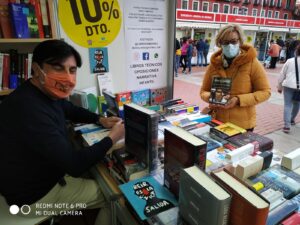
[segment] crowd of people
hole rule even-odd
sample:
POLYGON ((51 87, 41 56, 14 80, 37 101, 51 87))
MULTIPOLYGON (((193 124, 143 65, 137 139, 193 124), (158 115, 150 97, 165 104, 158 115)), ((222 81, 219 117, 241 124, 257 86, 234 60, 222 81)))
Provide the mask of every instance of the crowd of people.
POLYGON ((174 64, 175 76, 178 76, 178 70, 181 66, 182 67, 182 71, 180 71, 184 74, 188 74, 187 73, 191 74, 192 70, 192 58, 196 56, 196 66, 200 66, 200 67, 209 65, 208 64, 207 56, 208 54, 210 45, 208 40, 198 39, 200 40, 193 40, 187 37, 180 38, 180 42, 176 37, 175 44, 175 62, 174 64))

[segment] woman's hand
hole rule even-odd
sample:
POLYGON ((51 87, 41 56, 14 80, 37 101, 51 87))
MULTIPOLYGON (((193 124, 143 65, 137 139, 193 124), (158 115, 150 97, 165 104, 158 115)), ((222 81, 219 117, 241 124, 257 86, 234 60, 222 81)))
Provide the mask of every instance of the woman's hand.
POLYGON ((125 133, 124 124, 123 125, 122 121, 118 121, 120 122, 115 123, 111 130, 110 131, 108 135, 112 140, 113 144, 114 144, 119 140, 123 138, 124 138, 125 133))
MULTIPOLYGON (((234 107, 238 105, 239 105, 239 98, 235 96, 235 97, 230 98, 226 104, 225 105, 217 104, 211 104, 210 103, 209 108, 214 109, 229 109, 234 107)), ((224 96, 225 99, 225 97, 229 98, 226 96, 224 96)))
POLYGON ((121 118, 117 117, 113 117, 115 116, 111 117, 100 117, 99 120, 100 124, 104 126, 106 128, 112 128, 115 124, 120 122, 122 121, 121 118))

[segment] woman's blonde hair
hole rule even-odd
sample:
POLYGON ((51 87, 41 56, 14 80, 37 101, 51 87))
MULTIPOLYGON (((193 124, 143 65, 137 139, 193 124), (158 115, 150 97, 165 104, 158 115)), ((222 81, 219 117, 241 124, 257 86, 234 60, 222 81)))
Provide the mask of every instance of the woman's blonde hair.
POLYGON ((239 41, 241 46, 243 44, 245 39, 244 32, 240 25, 236 24, 229 24, 221 28, 219 32, 216 37, 216 41, 215 42, 218 47, 221 47, 221 42, 225 36, 232 32, 237 32, 237 33, 239 37, 239 41))

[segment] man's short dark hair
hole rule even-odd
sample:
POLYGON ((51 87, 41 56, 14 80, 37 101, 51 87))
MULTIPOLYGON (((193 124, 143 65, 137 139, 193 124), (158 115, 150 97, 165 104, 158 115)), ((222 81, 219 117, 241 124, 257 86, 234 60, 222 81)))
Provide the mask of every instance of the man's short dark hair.
POLYGON ((32 62, 36 62, 38 65, 42 67, 42 63, 46 63, 51 65, 63 62, 67 57, 74 56, 75 58, 77 67, 81 67, 82 63, 82 60, 80 55, 72 46, 61 40, 49 40, 42 42, 36 46, 33 52, 32 62))

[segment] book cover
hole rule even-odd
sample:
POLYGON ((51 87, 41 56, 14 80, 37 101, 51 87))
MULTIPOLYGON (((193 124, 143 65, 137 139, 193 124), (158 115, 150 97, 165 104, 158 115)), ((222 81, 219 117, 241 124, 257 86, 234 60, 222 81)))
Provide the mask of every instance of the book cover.
POLYGON ((119 112, 118 105, 116 99, 116 95, 109 91, 106 90, 102 92, 103 95, 105 99, 107 106, 107 111, 106 109, 107 116, 119 116, 119 112))
POLYGON ((119 108, 119 109, 123 109, 124 104, 127 104, 132 102, 131 95, 131 91, 123 91, 125 92, 120 92, 115 94, 116 96, 116 101, 119 108))
POLYGON ((131 101, 136 104, 143 106, 149 105, 150 101, 150 89, 143 89, 141 90, 135 90, 131 92, 131 101))
POLYGON ((158 160, 157 156, 158 132, 158 123, 160 115, 156 112, 152 110, 146 108, 133 103, 129 103, 124 105, 124 116, 125 134, 126 150, 136 156, 139 162, 144 164, 146 168, 148 168, 150 172, 156 168, 158 160))
POLYGON ((179 187, 180 169, 190 167, 195 164, 199 166, 203 170, 205 170, 206 154, 206 142, 198 138, 192 134, 179 127, 173 127, 169 129, 165 129, 165 142, 164 163, 164 185, 171 190, 177 198, 179 195, 179 187))
POLYGON ((270 212, 267 221, 266 225, 276 225, 286 218, 290 215, 294 213, 299 207, 300 202, 294 201, 291 199, 292 200, 287 200, 277 207, 271 211, 270 212))
POLYGON ((211 132, 214 133, 220 137, 226 139, 230 137, 232 137, 238 134, 245 133, 246 131, 246 130, 235 125, 231 123, 227 122, 225 123, 211 128, 211 132))
POLYGON ((150 89, 150 105, 155 105, 160 104, 166 100, 167 94, 167 88, 165 87, 162 88, 150 89))
POLYGON ((268 217, 269 209, 269 203, 265 200, 243 183, 237 178, 233 176, 224 170, 220 171, 212 172, 211 174, 216 180, 221 185, 225 188, 231 193, 232 197, 230 208, 229 219, 229 223, 227 224, 234 225, 265 225, 268 217))
POLYGON ((228 223, 229 210, 231 201, 231 196, 222 186, 217 183, 208 175, 204 171, 200 170, 197 166, 192 166, 181 171, 180 180, 179 208, 181 216, 191 225, 223 225, 228 223))
POLYGON ((14 32, 17 38, 30 38, 30 34, 28 26, 27 17, 27 16, 29 13, 29 9, 27 5, 25 4, 10 3, 9 5, 10 7, 10 15, 11 15, 14 32))
POLYGON ((265 151, 271 150, 273 147, 273 140, 265 136, 252 132, 248 132, 240 134, 239 134, 233 137, 228 138, 227 140, 235 145, 239 147, 245 145, 249 143, 253 143, 253 144, 257 145, 258 150, 262 152, 265 151))
POLYGON ((174 207, 178 204, 176 200, 172 194, 164 187, 160 184, 151 176, 148 176, 143 178, 131 181, 127 183, 123 184, 119 186, 122 192, 133 208, 138 215, 141 220, 145 220, 149 217, 153 216, 174 207))
POLYGON ((214 76, 212 81, 211 92, 209 99, 209 103, 216 104, 222 104, 222 105, 226 104, 228 100, 224 97, 230 94, 231 84, 231 78, 218 77, 214 76))
POLYGON ((270 188, 284 192, 283 193, 285 198, 289 199, 293 197, 299 193, 300 191, 300 175, 279 165, 273 165, 267 169, 262 171, 256 175, 248 178, 249 182, 254 185, 258 183, 262 185, 262 189, 258 190, 258 192, 262 192, 270 188))
POLYGON ((10 17, 8 3, 10 1, 6 0, 0 0, 0 19, 1 31, 3 38, 13 38, 14 36, 13 30, 12 29, 12 25, 10 17))
POLYGON ((197 135, 194 135, 205 141, 206 143, 207 141, 207 152, 211 151, 217 148, 222 146, 222 143, 219 142, 210 137, 209 134, 205 134, 199 135, 195 134, 197 135))

